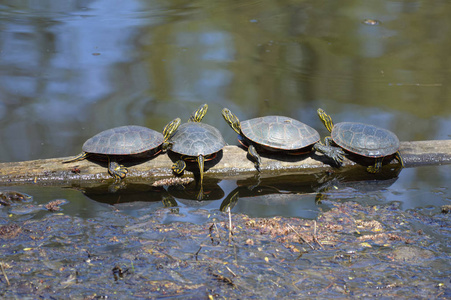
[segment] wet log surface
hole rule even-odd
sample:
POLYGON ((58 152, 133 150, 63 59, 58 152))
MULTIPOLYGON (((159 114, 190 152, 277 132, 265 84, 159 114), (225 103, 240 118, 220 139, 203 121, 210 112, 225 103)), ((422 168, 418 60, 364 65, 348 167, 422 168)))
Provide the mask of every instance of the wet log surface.
MULTIPOLYGON (((25 183, 32 183, 50 185, 69 185, 76 182, 85 181, 98 182, 112 179, 107 170, 107 163, 90 160, 85 160, 69 163, 62 163, 69 157, 28 161, 0 163, 0 184, 5 185, 25 183)), ((280 154, 262 155, 262 176, 273 176, 296 173, 318 173, 332 168, 329 161, 319 154, 311 153, 310 154, 293 156, 280 154)), ((429 141, 401 142, 400 150, 406 167, 414 167, 428 165, 451 164, 451 140, 431 140, 429 141)), ((237 179, 246 177, 256 172, 253 163, 247 159, 246 150, 236 146, 226 146, 215 159, 206 162, 206 170, 205 177, 211 177, 229 179, 237 179)), ((177 157, 171 154, 167 155, 163 154, 144 161, 126 161, 122 162, 129 170, 127 177, 127 182, 153 181, 165 178, 174 177, 170 168, 177 157)), ((362 161, 361 157, 354 157, 348 154, 340 170, 346 170, 360 164, 367 165, 372 161, 362 161)), ((189 163, 184 176, 194 176, 192 172, 198 170, 196 163, 189 163)), ((383 163, 398 164, 396 160, 387 160, 383 163)))

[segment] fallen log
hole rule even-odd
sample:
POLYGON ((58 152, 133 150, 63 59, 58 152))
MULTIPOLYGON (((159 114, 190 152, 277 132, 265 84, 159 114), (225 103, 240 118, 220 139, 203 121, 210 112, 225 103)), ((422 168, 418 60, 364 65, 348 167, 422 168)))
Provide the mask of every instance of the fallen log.
MULTIPOLYGON (((106 162, 101 162, 85 160, 69 163, 62 163, 69 158, 65 157, 29 161, 0 163, 0 185, 24 184, 31 183, 47 185, 71 185, 82 181, 101 182, 112 180, 106 168, 106 162)), ((330 162, 322 155, 311 153, 304 155, 287 155, 281 154, 266 156, 262 155, 262 176, 272 176, 301 173, 306 174, 312 174, 332 169, 330 162)), ((451 164, 451 140, 431 140, 429 141, 401 142, 400 150, 406 167, 414 167, 428 165, 451 164)), ((225 179, 240 179, 248 177, 256 172, 253 163, 247 159, 246 150, 236 146, 226 146, 214 160, 206 162, 206 172, 204 176, 225 179)), ((150 182, 174 176, 170 168, 177 157, 170 155, 159 155, 146 161, 132 161, 123 163, 128 167, 127 182, 150 182)), ((347 155, 339 171, 348 170, 353 167, 358 167, 362 168, 361 163, 371 163, 362 161, 347 155)), ((188 164, 187 170, 196 172, 197 168, 196 164, 188 164)), ((386 159, 385 164, 398 164, 396 160, 386 159)), ((193 176, 192 172, 185 172, 185 176, 193 176)))

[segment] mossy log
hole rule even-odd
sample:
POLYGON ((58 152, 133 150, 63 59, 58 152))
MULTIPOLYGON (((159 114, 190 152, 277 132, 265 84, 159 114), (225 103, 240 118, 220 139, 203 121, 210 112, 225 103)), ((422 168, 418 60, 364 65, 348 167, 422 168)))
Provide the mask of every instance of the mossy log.
MULTIPOLYGON (((0 163, 0 185, 6 185, 31 183, 47 185, 69 185, 83 181, 99 182, 112 179, 107 170, 105 162, 85 160, 69 163, 63 163, 68 157, 60 158, 42 159, 30 161, 0 163)), ((319 154, 312 153, 304 155, 291 155, 275 154, 262 156, 262 176, 273 176, 298 173, 312 174, 326 171, 333 168, 329 161, 319 154)), ((400 151, 406 167, 414 167, 426 165, 451 164, 451 140, 431 140, 429 141, 401 142, 400 151)), ((206 162, 206 170, 205 177, 211 177, 229 179, 237 179, 248 177, 256 171, 252 162, 248 160, 246 150, 236 146, 226 146, 215 159, 206 162)), ((145 161, 124 161, 123 164, 128 167, 127 182, 150 182, 174 176, 170 167, 177 158, 172 155, 161 154, 145 161)), ((362 161, 361 158, 348 155, 345 159, 343 165, 339 170, 348 170, 353 167, 359 167, 370 164, 370 161, 362 161)), ((184 176, 194 176, 190 171, 198 171, 197 164, 189 164, 184 176)), ((397 160, 385 159, 384 164, 397 164, 397 160)))

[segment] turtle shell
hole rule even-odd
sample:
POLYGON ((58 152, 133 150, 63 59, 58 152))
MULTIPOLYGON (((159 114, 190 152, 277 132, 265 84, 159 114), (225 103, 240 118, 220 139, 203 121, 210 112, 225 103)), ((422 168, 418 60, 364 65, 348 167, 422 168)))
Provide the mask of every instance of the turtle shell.
POLYGON ((133 126, 123 126, 110 129, 101 132, 86 141, 82 148, 83 151, 89 153, 109 155, 130 155, 142 153, 157 148, 163 143, 164 139, 162 134, 154 130, 144 127, 131 125, 133 126))
POLYGON ((264 146, 280 150, 294 150, 303 148, 314 144, 320 140, 320 135, 315 129, 297 120, 288 117, 280 116, 267 116, 246 120, 241 122, 241 132, 244 136, 251 141, 264 146))
POLYGON ((398 137, 391 131, 371 125, 353 122, 340 122, 342 123, 335 124, 331 133, 331 136, 334 142, 339 146, 353 153, 368 157, 372 157, 374 158, 388 156, 394 154, 399 150, 400 144, 398 137))
POLYGON ((219 130, 210 125, 198 122, 190 122, 180 125, 180 126, 170 140, 172 144, 171 151, 184 155, 196 157, 200 155, 206 156, 220 151, 226 144, 219 130))

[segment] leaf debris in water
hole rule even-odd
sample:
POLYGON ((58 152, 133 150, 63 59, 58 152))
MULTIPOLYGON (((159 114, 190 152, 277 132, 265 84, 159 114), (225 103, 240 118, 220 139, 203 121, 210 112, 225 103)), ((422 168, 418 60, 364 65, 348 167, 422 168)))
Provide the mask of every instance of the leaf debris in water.
POLYGON ((64 204, 68 203, 68 201, 64 199, 58 199, 51 201, 45 205, 45 208, 50 211, 58 211, 60 210, 60 206, 64 204))

